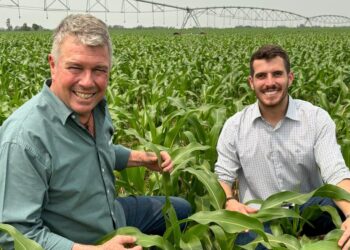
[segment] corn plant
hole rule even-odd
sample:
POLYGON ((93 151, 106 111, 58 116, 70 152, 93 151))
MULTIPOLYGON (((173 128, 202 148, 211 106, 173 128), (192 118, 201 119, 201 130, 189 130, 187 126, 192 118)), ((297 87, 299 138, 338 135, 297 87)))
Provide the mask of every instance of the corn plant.
MULTIPOLYGON (((337 136, 346 164, 350 167, 350 91, 350 30, 346 28, 329 29, 244 29, 206 30, 206 35, 198 35, 198 30, 189 30, 180 36, 172 36, 173 30, 153 30, 112 32, 114 53, 109 85, 106 95, 115 129, 114 141, 132 148, 156 151, 167 150, 173 158, 175 167, 170 176, 150 172, 143 168, 133 168, 116 173, 116 189, 119 195, 172 195, 184 197, 192 204, 194 214, 186 221, 178 222, 169 205, 164 208, 168 229, 164 237, 146 236, 131 228, 120 229, 117 233, 137 234, 141 245, 148 247, 154 246, 165 249, 179 248, 184 249, 232 249, 238 232, 247 229, 256 231, 259 237, 252 243, 240 248, 253 249, 259 242, 273 249, 333 249, 341 232, 334 230, 321 241, 299 235, 301 227, 320 212, 330 212, 335 225, 339 227, 340 221, 332 209, 315 207, 300 215, 297 210, 282 210, 279 203, 268 205, 272 198, 262 201, 251 201, 265 204, 257 215, 248 217, 221 210, 224 200, 223 192, 212 171, 217 157, 215 148, 222 125, 227 118, 255 101, 255 97, 247 82, 250 54, 263 44, 276 43, 285 48, 290 56, 295 78, 289 92, 295 98, 306 100, 327 110, 336 124, 337 136), (270 221, 274 228, 272 236, 263 232, 261 227, 265 221, 270 221), (176 230, 178 223, 187 223, 187 228, 183 233, 176 230), (223 217, 225 221, 238 221, 239 225, 233 227, 222 222, 223 217)), ((17 108, 41 90, 44 79, 50 75, 46 57, 51 48, 50 32, 32 33, 0 32, 0 125, 17 108)), ((277 195, 282 203, 292 194, 281 193, 277 195)), ((303 194, 304 199, 309 194, 303 194)))
MULTIPOLYGON (((9 235, 13 238, 15 250, 43 250, 43 249, 39 244, 34 241, 27 238, 22 234, 14 227, 10 225, 6 224, 0 224, 0 231, 9 235)), ((1 250, 1 245, 0 248, 1 250)))

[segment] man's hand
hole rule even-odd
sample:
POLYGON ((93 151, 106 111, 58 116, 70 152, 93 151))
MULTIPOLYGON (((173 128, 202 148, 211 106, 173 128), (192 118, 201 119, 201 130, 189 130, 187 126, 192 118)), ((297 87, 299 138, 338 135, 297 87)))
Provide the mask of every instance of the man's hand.
POLYGON ((152 152, 137 151, 133 150, 132 149, 130 156, 129 155, 128 166, 131 167, 140 166, 144 166, 153 171, 164 172, 171 172, 173 169, 173 163, 170 156, 166 151, 161 151, 160 153, 161 161, 160 165, 158 162, 158 158, 156 154, 152 152))
POLYGON ((147 166, 147 168, 154 171, 165 172, 171 172, 173 169, 173 163, 169 154, 165 151, 161 151, 160 153, 161 159, 162 161, 160 166, 158 163, 158 159, 156 155, 156 154, 153 153, 153 155, 152 159, 147 166))
MULTIPOLYGON (((339 247, 343 250, 347 249, 346 250, 350 249, 350 217, 348 217, 350 213, 350 204, 348 201, 344 200, 334 200, 337 206, 342 210, 343 214, 347 216, 347 218, 346 219, 342 224, 341 229, 345 231, 344 232, 338 242, 339 247)), ((350 179, 345 179, 340 182, 336 185, 349 193, 350 193, 350 179)))
POLYGON ((86 245, 78 244, 74 244, 72 250, 123 250, 127 249, 134 250, 142 250, 142 246, 135 246, 135 244, 137 239, 136 238, 132 236, 122 235, 118 235, 101 245, 97 246, 86 245))
POLYGON ((339 248, 340 246, 342 250, 346 250, 350 249, 350 217, 348 217, 342 224, 341 229, 345 231, 339 240, 338 242, 339 248))
POLYGON ((231 200, 226 201, 225 209, 227 210, 239 212, 247 215, 250 214, 255 213, 259 210, 254 208, 253 208, 246 205, 242 203, 241 203, 234 199, 229 199, 231 200))
POLYGON ((135 242, 136 242, 136 238, 132 236, 118 235, 101 245, 101 246, 100 250, 120 250, 129 249, 136 250, 140 250, 143 248, 140 246, 134 246, 135 242))

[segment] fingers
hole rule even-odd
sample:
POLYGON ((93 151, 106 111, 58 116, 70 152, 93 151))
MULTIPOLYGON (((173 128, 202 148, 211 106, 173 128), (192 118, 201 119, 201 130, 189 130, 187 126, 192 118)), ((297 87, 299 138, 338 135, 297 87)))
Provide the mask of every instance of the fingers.
POLYGON ((163 161, 160 167, 161 167, 162 171, 167 172, 171 172, 173 169, 173 163, 171 158, 169 154, 165 151, 161 151, 160 154, 163 161))
POLYGON ((229 210, 239 212, 247 215, 252 213, 256 213, 258 210, 258 209, 250 207, 234 199, 233 199, 226 201, 226 209, 229 210))
POLYGON ((238 208, 237 212, 239 212, 243 214, 248 215, 249 214, 247 210, 247 209, 242 206, 238 208))
POLYGON ((138 250, 142 250, 142 247, 140 246, 134 246, 136 247, 128 248, 126 249, 138 250))
POLYGON ((255 213, 259 210, 258 209, 252 208, 248 206, 244 205, 242 205, 241 210, 244 212, 241 212, 247 215, 254 213, 255 213))
POLYGON ((137 238, 133 236, 123 235, 117 235, 108 241, 103 244, 101 249, 116 249, 120 250, 129 249, 138 250, 142 250, 142 247, 140 246, 135 246, 137 238))
POLYGON ((246 208, 246 210, 248 214, 257 213, 259 210, 258 209, 247 206, 245 206, 246 208))
POLYGON ((345 231, 342 236, 338 242, 339 248, 340 246, 342 250, 346 250, 350 249, 350 240, 349 242, 350 233, 349 231, 345 231))
POLYGON ((343 234, 339 240, 338 242, 339 248, 340 246, 342 250, 346 250, 350 249, 350 225, 347 224, 349 224, 348 219, 344 221, 341 227, 342 230, 344 230, 343 234))
POLYGON ((125 244, 132 244, 136 242, 137 238, 133 236, 122 235, 118 235, 116 236, 115 237, 115 241, 120 244, 124 245, 125 244))

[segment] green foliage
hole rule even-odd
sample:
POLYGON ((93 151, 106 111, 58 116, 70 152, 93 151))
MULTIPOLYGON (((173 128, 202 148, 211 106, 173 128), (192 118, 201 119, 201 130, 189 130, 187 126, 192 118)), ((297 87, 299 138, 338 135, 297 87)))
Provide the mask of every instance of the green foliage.
MULTIPOLYGON (((124 228, 113 233, 137 235, 139 244, 145 247, 156 246, 162 249, 180 248, 185 249, 233 249, 237 232, 247 229, 254 230, 259 236, 256 240, 241 249, 253 249, 259 242, 272 249, 333 249, 339 237, 339 231, 332 232, 321 241, 300 237, 300 227, 322 211, 330 213, 335 224, 339 227, 340 221, 333 209, 314 207, 299 215, 297 206, 313 196, 319 196, 348 199, 348 195, 333 186, 327 186, 307 194, 284 192, 270 197, 264 201, 251 201, 262 205, 262 209, 255 215, 249 217, 221 210, 224 203, 224 194, 213 173, 213 169, 217 156, 215 148, 220 131, 227 118, 256 100, 247 83, 250 55, 260 45, 270 43, 278 43, 289 52, 295 77, 290 93, 295 98, 306 100, 327 110, 336 124, 338 140, 346 163, 350 165, 350 72, 350 29, 233 29, 229 30, 208 30, 203 37, 190 32, 181 36, 173 36, 172 31, 159 33, 148 31, 134 33, 126 31, 112 33, 114 53, 109 87, 106 94, 115 128, 114 142, 136 149, 144 149, 156 152, 159 157, 159 150, 168 150, 174 161, 174 171, 169 175, 151 172, 143 168, 132 168, 116 173, 116 189, 120 195, 173 195, 186 198, 192 205, 195 213, 189 220, 181 222, 189 225, 183 233, 177 229, 179 224, 169 204, 163 209, 167 219, 168 229, 164 237, 147 236, 132 228, 124 228), (263 233, 262 222, 272 222, 273 235, 263 233), (294 210, 287 210, 280 207, 287 202, 297 204, 294 210)), ((50 33, 40 32, 12 33, 0 33, 0 90, 0 125, 18 107, 41 90, 44 79, 50 76, 47 58, 50 49, 50 33)))
MULTIPOLYGON (((17 230, 17 229, 10 225, 4 224, 0 224, 0 231, 2 231, 9 235, 13 238, 15 250, 43 250, 43 248, 37 243, 27 238, 17 230)), ((0 248, 1 250, 1 246, 0 248)))
POLYGON ((103 244, 105 242, 117 235, 129 235, 137 237, 137 241, 136 244, 144 247, 148 247, 155 246, 161 249, 168 250, 173 250, 174 248, 165 240, 160 236, 154 235, 148 235, 144 234, 137 229, 138 228, 129 227, 125 227, 117 230, 107 235, 97 242, 97 245, 103 244))
POLYGON ((132 228, 120 229, 107 237, 109 240, 113 235, 120 234, 124 234, 137 235, 139 244, 144 247, 148 247, 155 246, 161 249, 173 249, 168 246, 173 246, 177 249, 254 249, 259 243, 264 245, 270 249, 293 249, 297 250, 308 249, 338 249, 337 243, 342 233, 340 229, 341 222, 338 213, 327 207, 314 206, 300 215, 297 211, 281 207, 287 202, 294 201, 298 203, 304 203, 311 197, 321 196, 339 199, 350 200, 349 194, 345 192, 340 188, 331 185, 327 185, 306 194, 294 193, 292 200, 290 193, 281 192, 270 197, 262 204, 269 204, 261 208, 256 214, 246 215, 236 212, 220 209, 212 211, 201 211, 194 214, 187 219, 181 221, 177 221, 175 212, 168 201, 163 211, 167 219, 167 230, 163 237, 156 236, 153 244, 149 240, 151 236, 141 234, 137 229, 132 228), (310 238, 298 234, 300 229, 287 235, 280 227, 283 223, 288 224, 292 229, 295 222, 302 225, 309 219, 313 219, 319 215, 316 210, 323 212, 328 212, 334 220, 337 229, 330 232, 321 239, 310 238), (234 243, 237 234, 248 230, 255 232, 258 236, 252 243, 238 247, 234 243), (271 222, 273 234, 265 233, 263 223, 271 222), (182 223, 188 223, 189 227, 184 231, 180 233, 178 225, 182 223))
MULTIPOLYGON (((210 211, 203 211, 195 213, 187 219, 181 221, 177 221, 176 215, 168 201, 163 211, 167 222, 167 230, 163 237, 144 235, 134 228, 122 228, 105 237, 100 243, 104 242, 117 234, 125 234, 137 236, 138 239, 137 243, 144 247, 150 247, 154 246, 160 249, 220 249, 224 250, 233 249, 255 249, 256 245, 260 243, 271 249, 293 249, 297 250, 308 249, 338 249, 337 244, 342 232, 339 228, 340 227, 339 214, 333 214, 333 210, 328 207, 314 207, 300 216, 296 211, 283 208, 282 207, 285 202, 290 200, 290 195, 282 192, 273 196, 264 201, 268 204, 272 204, 270 200, 284 200, 284 202, 274 202, 272 206, 260 209, 258 213, 249 216, 236 212, 228 211, 221 209, 210 211), (263 222, 270 222, 280 226, 282 221, 287 222, 292 225, 295 218, 300 223, 318 215, 309 212, 317 209, 328 212, 335 218, 335 224, 338 229, 331 231, 321 239, 310 238, 296 234, 286 234, 282 231, 272 229, 273 234, 263 232, 263 222), (234 244, 237 234, 247 230, 254 231, 258 237, 251 243, 239 247, 234 244), (182 223, 187 223, 189 225, 185 231, 181 232, 178 226, 182 223)), ((329 195, 338 199, 345 199, 349 200, 349 195, 335 186, 327 185, 304 195, 298 194, 304 198, 293 199, 293 201, 306 202, 302 200, 322 194, 329 195)))

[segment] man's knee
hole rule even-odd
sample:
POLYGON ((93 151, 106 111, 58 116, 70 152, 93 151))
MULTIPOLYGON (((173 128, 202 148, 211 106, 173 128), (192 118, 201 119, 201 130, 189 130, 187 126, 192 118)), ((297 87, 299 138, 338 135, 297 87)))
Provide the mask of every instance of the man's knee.
POLYGON ((190 203, 186 200, 182 198, 176 197, 170 197, 170 201, 176 212, 177 216, 179 220, 184 219, 188 217, 192 214, 192 208, 190 203))

